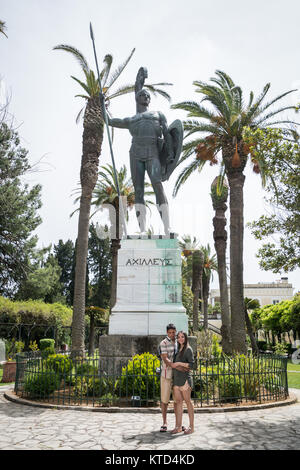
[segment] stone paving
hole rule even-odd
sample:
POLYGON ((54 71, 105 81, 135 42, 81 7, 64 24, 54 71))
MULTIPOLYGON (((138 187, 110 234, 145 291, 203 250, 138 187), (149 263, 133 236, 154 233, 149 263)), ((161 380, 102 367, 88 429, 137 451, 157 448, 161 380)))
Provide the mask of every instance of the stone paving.
MULTIPOLYGON (((299 402, 295 404, 278 408, 264 409, 259 410, 195 414, 195 433, 190 435, 163 433, 158 432, 161 424, 161 416, 157 414, 131 413, 115 413, 44 409, 13 403, 4 398, 3 393, 8 387, 0 387, 0 450, 15 450, 19 449, 42 450, 99 450, 103 449, 110 450, 194 450, 199 449, 216 450, 249 449, 274 450, 300 449, 300 390, 290 389, 293 393, 297 395, 299 402)), ((174 423, 174 415, 169 413, 168 417, 170 429, 174 423)), ((184 424, 188 425, 188 416, 184 413, 184 424)))

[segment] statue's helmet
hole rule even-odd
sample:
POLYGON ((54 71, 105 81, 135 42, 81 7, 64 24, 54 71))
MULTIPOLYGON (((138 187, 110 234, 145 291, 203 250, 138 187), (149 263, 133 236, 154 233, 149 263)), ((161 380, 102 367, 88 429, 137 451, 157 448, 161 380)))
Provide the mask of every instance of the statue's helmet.
POLYGON ((143 88, 137 92, 135 98, 136 96, 136 101, 138 101, 139 97, 143 95, 147 95, 149 97, 149 101, 151 98, 150 94, 148 90, 144 88, 143 88))

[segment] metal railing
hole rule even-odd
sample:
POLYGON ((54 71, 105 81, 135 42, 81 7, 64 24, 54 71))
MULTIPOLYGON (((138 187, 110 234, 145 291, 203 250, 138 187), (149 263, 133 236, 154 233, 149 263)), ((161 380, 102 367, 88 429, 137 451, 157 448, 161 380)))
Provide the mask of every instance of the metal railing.
MULTIPOLYGON (((160 359, 148 353, 131 359, 122 357, 82 357, 67 353, 56 354, 44 357, 39 353, 21 353, 17 355, 17 368, 15 386, 15 393, 24 398, 53 404, 97 406, 158 406, 160 401, 160 359)), ((191 372, 192 384, 192 399, 196 407, 234 405, 245 403, 260 403, 286 399, 288 395, 287 368, 287 359, 279 356, 262 355, 257 357, 238 356, 234 357, 222 357, 214 360, 198 359, 194 368, 191 372)))
MULTIPOLYGON (((63 326, 34 323, 8 323, 0 322, 0 337, 8 340, 23 341, 27 350, 30 342, 35 340, 38 341, 45 337, 54 339, 57 349, 63 343, 71 341, 72 330, 72 326, 63 326)), ((96 349, 98 346, 100 336, 108 333, 108 325, 106 326, 94 326, 95 337, 94 342, 96 349)), ((88 334, 86 334, 86 338, 88 338, 88 334)))

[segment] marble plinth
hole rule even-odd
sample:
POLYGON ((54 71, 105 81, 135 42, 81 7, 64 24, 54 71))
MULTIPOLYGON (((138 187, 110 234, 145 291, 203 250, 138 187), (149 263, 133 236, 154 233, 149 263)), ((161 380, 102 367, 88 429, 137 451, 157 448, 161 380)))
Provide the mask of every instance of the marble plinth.
POLYGON ((136 335, 140 336, 165 335, 167 323, 174 323, 178 330, 188 331, 188 318, 182 303, 181 256, 181 252, 177 238, 156 238, 128 238, 121 241, 121 247, 118 252, 117 295, 116 303, 112 310, 109 323, 109 335, 136 335))

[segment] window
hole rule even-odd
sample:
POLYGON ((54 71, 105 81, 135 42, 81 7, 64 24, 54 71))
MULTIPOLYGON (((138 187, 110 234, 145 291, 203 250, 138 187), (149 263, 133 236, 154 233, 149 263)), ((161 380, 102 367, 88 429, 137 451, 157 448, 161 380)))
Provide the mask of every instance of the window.
POLYGON ((273 300, 273 305, 275 305, 279 303, 279 300, 273 300))

